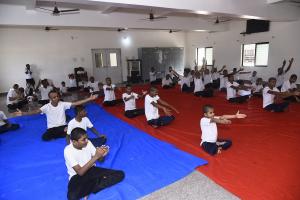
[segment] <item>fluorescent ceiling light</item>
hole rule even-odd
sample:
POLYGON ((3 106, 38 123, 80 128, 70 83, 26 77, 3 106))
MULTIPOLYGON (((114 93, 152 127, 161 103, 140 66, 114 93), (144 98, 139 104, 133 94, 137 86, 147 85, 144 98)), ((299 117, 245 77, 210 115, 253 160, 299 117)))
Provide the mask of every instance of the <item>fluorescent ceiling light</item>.
POLYGON ((208 15, 212 12, 204 11, 196 11, 197 14, 208 15))
POLYGON ((208 30, 204 30, 198 29, 200 30, 194 30, 192 31, 201 32, 206 32, 208 30))
POLYGON ((250 19, 263 19, 261 17, 255 16, 246 15, 242 15, 241 18, 250 19))

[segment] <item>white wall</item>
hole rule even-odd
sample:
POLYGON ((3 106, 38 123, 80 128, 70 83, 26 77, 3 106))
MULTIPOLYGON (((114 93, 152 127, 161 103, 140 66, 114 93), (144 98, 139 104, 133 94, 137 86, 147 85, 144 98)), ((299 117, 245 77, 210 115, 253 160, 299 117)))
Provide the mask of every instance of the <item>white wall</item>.
POLYGON ((166 31, 126 31, 122 32, 110 31, 88 30, 60 30, 47 32, 43 30, 37 29, 9 28, 0 28, 0 92, 6 92, 15 83, 25 86, 25 75, 24 70, 27 63, 32 65, 35 78, 49 78, 53 80, 55 85, 59 85, 60 81, 67 80, 67 74, 72 73, 74 67, 83 66, 88 72, 88 76, 92 75, 92 60, 91 49, 96 48, 121 48, 123 76, 123 80, 126 80, 127 72, 127 67, 126 58, 138 57, 137 47, 184 47, 186 39, 185 33, 174 33, 170 34, 166 31), (131 45, 125 45, 121 42, 124 36, 130 37, 131 45))
POLYGON ((298 83, 300 83, 300 21, 294 22, 271 22, 270 31, 268 32, 259 33, 243 36, 240 33, 245 31, 246 27, 246 22, 234 22, 230 24, 230 31, 214 33, 203 33, 191 32, 187 34, 187 40, 186 45, 187 56, 186 54, 187 65, 193 66, 193 62, 195 59, 195 47, 204 47, 213 46, 214 54, 214 58, 216 59, 216 63, 219 68, 226 63, 228 70, 240 66, 241 58, 241 44, 246 43, 266 42, 270 42, 268 67, 249 67, 245 68, 245 71, 251 71, 256 70, 259 76, 265 79, 276 75, 277 68, 280 67, 284 58, 288 60, 293 56, 295 60, 294 63, 286 78, 288 78, 290 74, 295 73, 298 75, 298 83))

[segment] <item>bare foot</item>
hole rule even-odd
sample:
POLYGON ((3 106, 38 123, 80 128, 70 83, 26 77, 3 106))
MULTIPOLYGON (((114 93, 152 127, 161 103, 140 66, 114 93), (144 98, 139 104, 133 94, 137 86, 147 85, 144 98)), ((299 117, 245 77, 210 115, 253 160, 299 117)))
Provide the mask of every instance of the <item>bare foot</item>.
POLYGON ((85 195, 84 200, 88 200, 88 196, 86 196, 85 195))
POLYGON ((217 153, 218 154, 222 153, 221 152, 221 149, 223 148, 219 147, 217 153))

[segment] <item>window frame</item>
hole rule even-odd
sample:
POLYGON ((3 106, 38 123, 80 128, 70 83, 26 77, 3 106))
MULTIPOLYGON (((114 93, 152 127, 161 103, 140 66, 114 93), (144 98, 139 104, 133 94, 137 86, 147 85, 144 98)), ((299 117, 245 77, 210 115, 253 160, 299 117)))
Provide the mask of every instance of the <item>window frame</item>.
POLYGON ((270 42, 260 42, 256 43, 252 43, 242 44, 242 50, 241 54, 242 52, 241 59, 241 66, 244 67, 268 67, 268 62, 267 65, 256 65, 257 46, 261 44, 267 44, 269 45, 268 48, 268 56, 269 56, 270 42), (251 44, 255 44, 254 61, 254 66, 246 66, 242 65, 244 64, 244 45, 249 45, 251 44))
MULTIPOLYGON (((206 49, 211 48, 213 53, 213 47, 211 46, 207 47, 197 47, 196 50, 196 58, 197 64, 199 67, 198 58, 198 53, 199 49, 204 48, 204 52, 205 58, 206 60, 206 49)), ((213 64, 213 57, 214 57, 212 52, 212 62, 213 64)), ((206 65, 208 66, 212 66, 212 63, 211 65, 206 65)))

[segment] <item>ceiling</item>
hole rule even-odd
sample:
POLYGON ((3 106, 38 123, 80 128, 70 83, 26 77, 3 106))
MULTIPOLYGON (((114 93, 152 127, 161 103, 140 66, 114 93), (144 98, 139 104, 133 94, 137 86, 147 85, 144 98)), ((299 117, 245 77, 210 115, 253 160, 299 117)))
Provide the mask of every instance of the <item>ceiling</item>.
POLYGON ((262 19, 274 21, 288 21, 299 20, 300 16, 300 0, 202 0, 150 0, 89 0, 91 1, 83 0, 49 0, 45 1, 35 0, 26 0, 22 1, 16 0, 0 0, 0 26, 28 26, 37 27, 46 26, 66 28, 80 28, 114 30, 120 28, 127 28, 135 30, 139 29, 152 30, 174 30, 191 31, 195 30, 210 31, 224 31, 229 29, 227 21, 234 21, 250 19, 262 19), (53 10, 55 5, 61 10, 66 9, 74 9, 79 8, 80 12, 76 14, 71 14, 54 16, 49 12, 39 8, 44 8, 53 10), (156 21, 144 20, 149 17, 150 11, 156 17, 167 17, 156 21), (219 23, 215 23, 217 19, 219 23))

